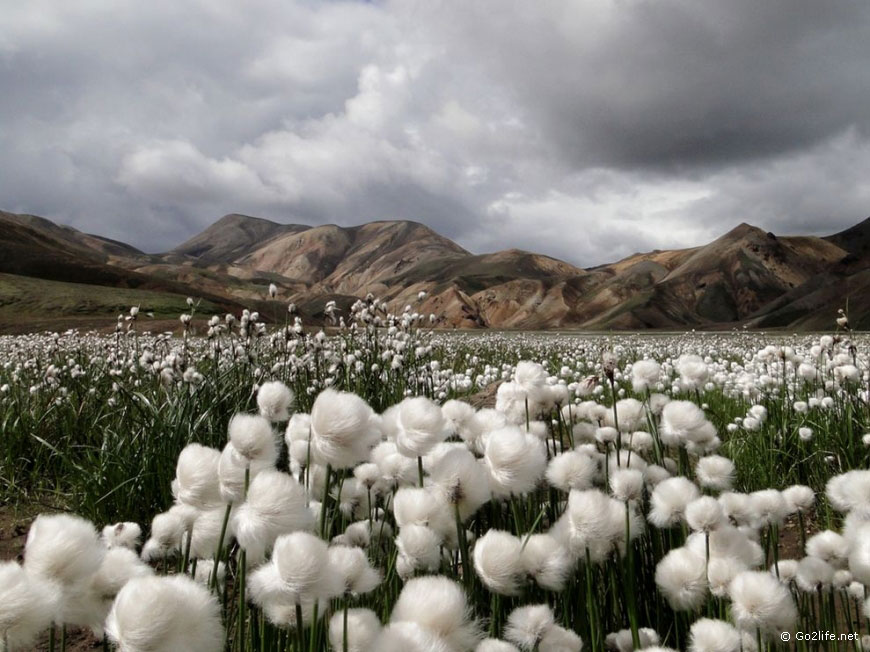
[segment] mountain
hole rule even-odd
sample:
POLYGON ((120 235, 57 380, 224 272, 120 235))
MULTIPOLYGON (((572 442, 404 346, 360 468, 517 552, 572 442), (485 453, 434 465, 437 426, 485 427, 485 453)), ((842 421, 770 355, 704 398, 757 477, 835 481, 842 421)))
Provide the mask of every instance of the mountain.
POLYGON ((279 224, 260 218, 237 214, 228 214, 221 218, 202 232, 173 249, 171 253, 198 258, 212 262, 232 262, 261 247, 271 239, 284 233, 297 233, 307 230, 309 226, 290 224, 279 224))
POLYGON ((470 254, 454 243, 421 224, 408 221, 378 221, 351 228, 328 225, 311 228, 297 233, 286 233, 271 239, 267 243, 235 261, 239 265, 263 271, 270 271, 308 283, 319 292, 326 293, 354 294, 381 289, 382 282, 402 275, 418 265, 434 261, 440 263, 466 257, 470 254))
POLYGON ((107 260, 114 257, 146 256, 143 252, 127 244, 99 236, 83 233, 71 227, 57 224, 42 217, 26 214, 17 214, 0 211, 0 225, 8 230, 19 227, 30 232, 39 234, 39 238, 51 242, 56 246, 62 246, 67 250, 102 260, 107 260))
POLYGON ((696 250, 655 285, 654 302, 659 302, 675 315, 680 315, 679 321, 689 324, 698 318, 714 323, 741 321, 759 310, 770 302, 825 270, 843 256, 843 250, 821 238, 813 237, 780 237, 744 223, 707 245, 696 250))
POLYGON ((839 309, 847 309, 852 327, 865 329, 870 327, 870 217, 858 224, 841 232, 825 237, 824 240, 843 252, 842 256, 832 265, 809 278, 803 283, 761 308, 748 322, 749 326, 766 328, 784 326, 805 329, 824 329, 830 325, 830 317, 839 309))
MULTIPOLYGON (((870 218, 845 231, 828 236, 779 236, 743 223, 703 247, 638 253, 610 264, 584 269, 545 255, 516 249, 475 255, 424 225, 413 221, 376 221, 357 226, 283 224, 241 214, 226 215, 199 234, 165 254, 148 255, 125 244, 82 233, 39 217, 0 212, 0 247, 9 252, 0 263, 0 273, 51 280, 145 290, 205 298, 215 308, 237 311, 242 305, 256 307, 265 316, 283 314, 283 303, 293 300, 310 320, 320 320, 326 301, 334 300, 345 309, 356 299, 372 292, 400 310, 407 304, 423 314, 435 314, 439 326, 449 328, 580 328, 585 329, 722 328, 746 325, 761 328, 829 328, 839 308, 848 306, 853 327, 870 327, 870 262, 870 218), (280 302, 268 302, 268 286, 277 285, 280 302)), ((0 306, 5 300, 0 282, 0 306)))
MULTIPOLYGON (((126 312, 133 305, 140 305, 143 312, 170 313, 160 309, 165 306, 185 306, 187 296, 195 296, 205 301, 202 312, 218 312, 241 309, 241 305, 221 293, 214 294, 196 289, 171 278, 159 278, 128 268, 140 265, 150 259, 147 255, 128 245, 77 231, 36 216, 0 212, 0 274, 3 278, 0 284, 0 324, 7 324, 15 319, 102 315, 114 319, 119 312, 126 312), (106 292, 106 288, 121 289, 127 292, 106 292)), ((179 313, 173 312, 173 322, 179 313)))

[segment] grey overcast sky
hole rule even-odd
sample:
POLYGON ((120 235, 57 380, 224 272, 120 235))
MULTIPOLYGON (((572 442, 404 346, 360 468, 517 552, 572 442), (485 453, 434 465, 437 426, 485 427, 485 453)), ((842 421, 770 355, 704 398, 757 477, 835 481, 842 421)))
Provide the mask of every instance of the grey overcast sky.
POLYGON ((857 0, 402 0, 365 3, 316 0, 0 0, 0 209, 34 213, 155 252, 173 247, 229 211, 286 222, 356 224, 376 219, 419 220, 477 253, 520 246, 587 267, 641 250, 688 246, 708 241, 743 221, 780 233, 831 233, 870 216, 870 1, 857 0))

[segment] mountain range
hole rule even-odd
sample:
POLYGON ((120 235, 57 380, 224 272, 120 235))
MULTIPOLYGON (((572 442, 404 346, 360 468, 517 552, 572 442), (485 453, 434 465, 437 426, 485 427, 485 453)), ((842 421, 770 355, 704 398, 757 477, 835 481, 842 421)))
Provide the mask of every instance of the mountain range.
POLYGON ((779 236, 743 223, 705 246, 640 253, 612 263, 584 269, 545 255, 515 249, 475 255, 422 224, 411 221, 376 221, 353 227, 283 224, 240 214, 228 214, 191 239, 163 254, 147 254, 127 244, 80 232, 38 216, 0 212, 0 330, 25 330, 57 325, 102 325, 136 304, 156 319, 176 319, 187 295, 200 299, 200 313, 236 312, 247 305, 271 321, 284 320, 284 303, 295 302, 307 320, 321 321, 326 301, 335 300, 342 310, 369 292, 387 301, 398 311, 408 303, 423 314, 435 313, 442 328, 471 328, 628 330, 751 327, 755 328, 830 329, 840 307, 848 310, 853 328, 870 328, 870 218, 845 231, 828 236, 779 236), (273 282, 280 290, 276 302, 268 299, 268 286, 273 282))

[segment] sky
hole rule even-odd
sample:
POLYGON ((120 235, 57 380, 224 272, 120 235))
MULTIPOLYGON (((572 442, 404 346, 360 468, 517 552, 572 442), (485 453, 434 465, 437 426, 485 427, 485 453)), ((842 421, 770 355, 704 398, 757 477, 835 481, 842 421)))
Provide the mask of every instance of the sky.
POLYGON ((477 254, 517 246, 589 267, 649 249, 692 246, 710 241, 744 221, 779 234, 827 234, 846 228, 870 215, 870 2, 863 0, 390 0, 365 3, 318 0, 76 0, 0 0, 0 209, 36 214, 154 252, 169 250, 229 212, 245 213, 283 222, 352 225, 378 219, 408 219, 422 222, 477 254))

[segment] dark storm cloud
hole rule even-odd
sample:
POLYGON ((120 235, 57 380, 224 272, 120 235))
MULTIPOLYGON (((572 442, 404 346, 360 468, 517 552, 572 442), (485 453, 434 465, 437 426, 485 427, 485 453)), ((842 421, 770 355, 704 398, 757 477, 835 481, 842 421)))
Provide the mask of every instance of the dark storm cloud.
POLYGON ((470 20, 453 22, 469 57, 485 59, 503 84, 513 89, 515 98, 568 159, 578 165, 655 166, 725 162, 769 156, 807 146, 855 125, 866 131, 870 116, 864 108, 870 98, 866 41, 870 28, 870 3, 847 0, 820 3, 813 0, 734 0, 727 2, 687 2, 683 0, 557 3, 513 5, 519 15, 471 2, 470 20))
POLYGON ((653 247, 690 246, 710 239, 743 220, 777 232, 829 233, 870 215, 870 186, 861 172, 870 166, 870 81, 866 71, 870 2, 842 0, 693 0, 512 1, 432 2, 401 0, 376 3, 256 0, 246 3, 155 2, 1 2, 5 22, 0 47, 0 209, 37 213, 153 251, 172 247, 227 212, 243 212, 283 221, 354 224, 373 219, 415 219, 477 251, 519 246, 590 265, 653 247))

